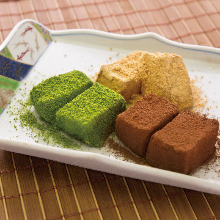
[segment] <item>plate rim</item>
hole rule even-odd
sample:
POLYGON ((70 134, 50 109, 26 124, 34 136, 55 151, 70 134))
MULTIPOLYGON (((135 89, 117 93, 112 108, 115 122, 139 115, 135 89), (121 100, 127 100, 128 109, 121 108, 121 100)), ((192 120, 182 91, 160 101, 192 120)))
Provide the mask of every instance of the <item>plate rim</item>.
POLYGON ((124 40, 135 40, 145 38, 153 38, 158 40, 162 42, 163 43, 173 46, 179 47, 185 49, 191 49, 196 51, 207 52, 216 54, 220 55, 220 48, 212 47, 210 46, 198 45, 183 43, 171 40, 156 33, 152 32, 148 32, 136 34, 127 35, 108 32, 99 30, 91 29, 75 29, 57 30, 53 30, 48 28, 41 23, 35 20, 31 19, 23 19, 15 25, 8 35, 5 39, 0 46, 0 50, 4 49, 4 48, 8 43, 12 37, 16 32, 24 23, 28 22, 32 22, 38 24, 48 31, 49 32, 51 37, 64 35, 83 34, 97 35, 105 37, 110 37, 115 39, 124 40))

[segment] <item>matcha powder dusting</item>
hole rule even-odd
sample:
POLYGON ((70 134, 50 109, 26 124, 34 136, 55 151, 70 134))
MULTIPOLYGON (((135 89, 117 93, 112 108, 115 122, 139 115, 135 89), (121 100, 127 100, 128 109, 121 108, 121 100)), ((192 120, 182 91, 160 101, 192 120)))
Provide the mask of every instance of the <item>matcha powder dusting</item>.
POLYGON ((63 148, 80 149, 81 145, 70 137, 62 132, 56 125, 49 124, 48 122, 44 121, 44 119, 35 115, 35 112, 31 110, 32 106, 32 104, 30 100, 29 100, 25 103, 20 103, 21 105, 21 109, 19 109, 21 113, 19 117, 21 127, 26 127, 31 131, 30 133, 30 137, 34 139, 37 143, 41 140, 48 145, 54 146, 55 145, 63 148))

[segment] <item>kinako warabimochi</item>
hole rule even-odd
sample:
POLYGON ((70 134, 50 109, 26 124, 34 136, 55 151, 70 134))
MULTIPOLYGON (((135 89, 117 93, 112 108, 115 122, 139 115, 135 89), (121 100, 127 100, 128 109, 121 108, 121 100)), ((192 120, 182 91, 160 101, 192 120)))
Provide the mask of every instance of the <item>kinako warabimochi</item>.
POLYGON ((58 126, 66 132, 71 135, 91 146, 99 147, 103 146, 105 140, 110 133, 114 130, 115 122, 116 118, 118 114, 125 110, 125 106, 126 102, 122 96, 114 91, 97 83, 94 84, 94 85, 75 98, 71 102, 67 104, 56 113, 56 119, 58 126))
POLYGON ((110 64, 102 65, 98 74, 96 82, 97 82, 121 94, 127 102, 133 104, 143 96, 152 93, 165 98, 178 107, 179 111, 193 107, 194 104, 190 80, 187 69, 185 65, 182 57, 176 54, 162 53, 151 53, 144 51, 136 51, 110 64))
POLYGON ((160 53, 152 53, 144 52, 141 56, 139 62, 139 73, 142 80, 141 91, 142 95, 154 93, 154 94, 165 98, 172 103, 178 107, 179 111, 190 108, 192 107, 194 103, 193 98, 189 75, 185 65, 182 57, 176 54, 160 53))
POLYGON ((33 88, 30 93, 30 97, 33 104, 35 108, 42 118, 51 123, 55 123, 55 115, 58 110, 77 96, 93 85, 93 83, 88 76, 80 71, 75 70, 70 72, 49 78, 35 86, 33 88))
POLYGON ((126 101, 130 100, 133 94, 137 94, 140 93, 141 80, 140 80, 138 68, 139 64, 139 60, 142 53, 141 51, 136 51, 118 60, 111 64, 102 65, 98 74, 97 82, 117 92, 122 95, 125 99, 126 101))

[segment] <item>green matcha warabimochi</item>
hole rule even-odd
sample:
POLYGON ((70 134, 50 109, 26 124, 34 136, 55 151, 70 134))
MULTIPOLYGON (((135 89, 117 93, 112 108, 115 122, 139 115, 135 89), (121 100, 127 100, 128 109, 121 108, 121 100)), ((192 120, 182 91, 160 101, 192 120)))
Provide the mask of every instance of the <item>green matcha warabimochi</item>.
POLYGON ((38 112, 46 121, 51 123, 55 123, 55 118, 56 112, 66 104, 93 85, 93 82, 85 74, 80 71, 75 70, 70 72, 49 78, 37 85, 33 87, 30 93, 31 100, 35 108, 38 112))
POLYGON ((113 130, 115 125, 115 121, 118 114, 125 110, 125 101, 123 97, 119 94, 112 90, 97 83, 94 84, 94 85, 72 100, 71 102, 67 104, 56 113, 56 119, 58 126, 71 135, 84 142, 92 146, 99 147, 103 146, 104 142, 107 137, 113 130))

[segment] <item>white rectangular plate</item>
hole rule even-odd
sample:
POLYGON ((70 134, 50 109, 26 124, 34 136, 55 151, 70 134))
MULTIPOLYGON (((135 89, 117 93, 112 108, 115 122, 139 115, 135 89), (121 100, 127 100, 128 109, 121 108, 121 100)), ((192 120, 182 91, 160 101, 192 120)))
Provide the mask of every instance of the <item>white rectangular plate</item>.
MULTIPOLYGON (((141 165, 125 161, 119 157, 115 157, 114 153, 111 154, 106 148, 98 149, 82 144, 81 148, 77 150, 63 148, 58 146, 50 146, 39 138, 39 143, 29 135, 31 131, 24 127, 19 127, 19 122, 13 122, 14 116, 9 113, 12 106, 16 106, 20 99, 26 100, 32 87, 47 78, 76 69, 86 73, 90 78, 94 77, 99 70, 102 64, 110 63, 136 50, 140 50, 152 52, 162 52, 180 54, 183 58, 191 79, 197 78, 197 86, 201 86, 208 101, 206 106, 210 106, 209 110, 206 108, 204 112, 219 119, 220 113, 220 101, 219 97, 220 89, 220 50, 216 48, 183 44, 171 41, 153 33, 148 33, 128 36, 113 34, 92 30, 77 30, 55 31, 49 30, 42 25, 34 21, 28 20, 24 20, 15 26, 15 27, 0 47, 0 56, 8 56, 10 60, 28 67, 28 75, 20 80, 20 86, 16 91, 10 103, 6 107, 0 116, 0 149, 48 159, 92 169, 96 170, 139 179, 216 194, 220 194, 219 159, 204 164, 195 172, 191 175, 186 175, 141 165)), ((0 58, 0 71, 3 65, 0 58)))

